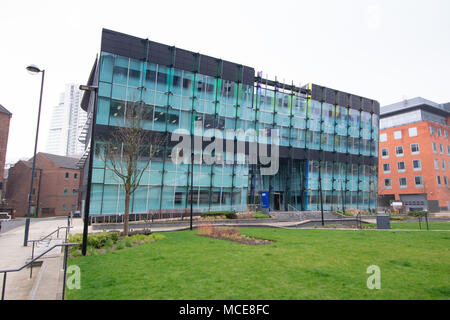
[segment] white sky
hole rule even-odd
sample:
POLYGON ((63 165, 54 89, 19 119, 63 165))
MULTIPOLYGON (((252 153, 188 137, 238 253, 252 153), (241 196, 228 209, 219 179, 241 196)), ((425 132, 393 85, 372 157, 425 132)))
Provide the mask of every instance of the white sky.
POLYGON ((440 103, 450 101, 449 79, 450 71, 450 0, 393 0, 389 1, 365 0, 266 1, 260 0, 234 1, 193 0, 171 1, 84 1, 40 1, 0 0, 0 103, 13 113, 11 125, 6 163, 14 163, 21 158, 32 157, 34 145, 40 86, 40 76, 31 76, 24 68, 29 64, 35 64, 46 70, 43 104, 38 151, 45 151, 51 108, 58 103, 60 93, 68 82, 84 83, 87 79, 96 55, 100 48, 101 31, 103 27, 121 32, 250 66, 263 71, 269 78, 299 84, 311 82, 378 100, 383 105, 418 96, 440 103))

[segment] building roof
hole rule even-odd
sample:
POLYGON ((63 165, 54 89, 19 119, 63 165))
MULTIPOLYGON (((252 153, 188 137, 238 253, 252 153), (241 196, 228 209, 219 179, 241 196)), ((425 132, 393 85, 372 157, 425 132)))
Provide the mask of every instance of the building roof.
POLYGON ((0 104, 0 113, 4 113, 10 115, 11 115, 13 114, 0 104))
POLYGON ((380 107, 380 116, 383 117, 402 113, 418 109, 422 109, 442 116, 450 116, 450 103, 440 104, 431 101, 420 97, 409 99, 400 102, 380 107))
POLYGON ((41 154, 61 168, 65 168, 78 170, 79 169, 76 165, 79 160, 79 158, 55 155, 53 154, 39 152, 41 154))
MULTIPOLYGON (((21 161, 19 162, 21 162, 25 165, 30 168, 32 168, 32 161, 19 160, 21 161)), ((35 168, 36 169, 41 169, 40 167, 36 165, 35 168)))

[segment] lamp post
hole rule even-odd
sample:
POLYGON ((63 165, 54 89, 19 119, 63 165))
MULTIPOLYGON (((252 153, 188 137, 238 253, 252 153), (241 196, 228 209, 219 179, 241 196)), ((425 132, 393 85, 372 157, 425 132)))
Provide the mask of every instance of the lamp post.
POLYGON ((87 183, 85 204, 83 216, 84 221, 83 222, 82 250, 82 255, 85 256, 87 251, 88 225, 89 227, 90 202, 91 190, 92 172, 94 153, 94 146, 95 148, 94 139, 94 131, 96 122, 97 106, 97 100, 98 86, 80 85, 78 89, 85 91, 94 92, 95 94, 92 115, 91 131, 89 151, 89 158, 87 183))
POLYGON ((33 160, 31 176, 30 189, 28 199, 28 205, 27 216, 25 225, 24 242, 24 246, 27 246, 28 240, 29 229, 31 212, 32 197, 34 177, 35 170, 36 164, 36 155, 39 129, 42 99, 44 82, 45 70, 41 70, 36 65, 30 65, 26 67, 30 74, 35 74, 42 73, 40 95, 37 124, 35 139, 34 153, 33 160))

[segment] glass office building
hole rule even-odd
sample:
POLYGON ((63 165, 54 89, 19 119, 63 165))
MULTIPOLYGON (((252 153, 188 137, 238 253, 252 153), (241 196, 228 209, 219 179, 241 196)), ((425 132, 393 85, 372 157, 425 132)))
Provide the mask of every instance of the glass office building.
MULTIPOLYGON (((322 200, 324 210, 339 210, 343 208, 375 209, 377 187, 379 102, 314 84, 300 87, 265 79, 252 68, 109 30, 103 30, 101 52, 92 69, 88 84, 98 87, 97 94, 87 91, 83 97, 82 108, 87 111, 91 122, 95 118, 94 133, 89 129, 85 140, 88 146, 92 135, 94 146, 94 158, 92 168, 85 162, 85 173, 92 169, 91 183, 90 215, 111 215, 124 213, 124 189, 110 169, 106 167, 100 156, 102 140, 114 126, 123 125, 126 108, 139 103, 143 105, 142 126, 150 135, 161 133, 169 135, 178 128, 193 130, 195 121, 205 130, 214 128, 222 131, 239 129, 259 131, 278 128, 279 144, 279 169, 276 175, 261 175, 261 165, 238 162, 219 164, 176 164, 171 160, 172 149, 177 142, 169 142, 164 145, 148 147, 157 149, 133 197, 130 213, 139 213, 181 211, 191 207, 191 198, 196 212, 222 210, 245 211, 249 205, 259 204, 261 191, 269 191, 271 210, 320 210, 322 200), (93 118, 93 109, 98 111, 93 118)), ((223 154, 223 158, 248 159, 251 151, 252 136, 236 137, 245 140, 245 154, 223 154)), ((267 143, 271 144, 270 134, 267 143)))

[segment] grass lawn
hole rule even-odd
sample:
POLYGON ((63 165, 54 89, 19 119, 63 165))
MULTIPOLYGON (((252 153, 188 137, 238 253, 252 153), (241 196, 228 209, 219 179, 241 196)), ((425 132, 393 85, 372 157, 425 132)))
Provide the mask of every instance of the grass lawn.
MULTIPOLYGON (((391 228, 394 229, 402 229, 419 230, 419 222, 391 222, 391 228)), ((450 230, 450 222, 430 222, 430 219, 428 225, 429 226, 429 230, 450 230)), ((422 221, 421 226, 421 230, 426 230, 427 226, 425 221, 422 221)))
MULTIPOLYGON (((399 229, 416 230, 420 230, 419 223, 420 222, 395 222, 391 221, 390 225, 392 230, 393 229, 399 229)), ((429 224, 429 230, 450 230, 450 222, 435 222, 429 221, 428 226, 429 224)), ((427 226, 425 221, 422 221, 421 226, 421 230, 427 230, 427 226)), ((376 224, 368 224, 366 225, 376 227, 376 224)))
POLYGON ((284 299, 450 299, 450 232, 404 232, 359 230, 355 231, 325 230, 254 229, 241 229, 241 233, 254 237, 275 240, 276 244, 255 246, 197 236, 195 231, 185 231, 165 233, 166 239, 101 255, 72 258, 68 263, 78 265, 81 269, 81 290, 66 290, 69 299, 284 299), (378 265, 381 270, 381 290, 369 290, 365 284, 369 275, 365 272, 370 265, 378 265))

